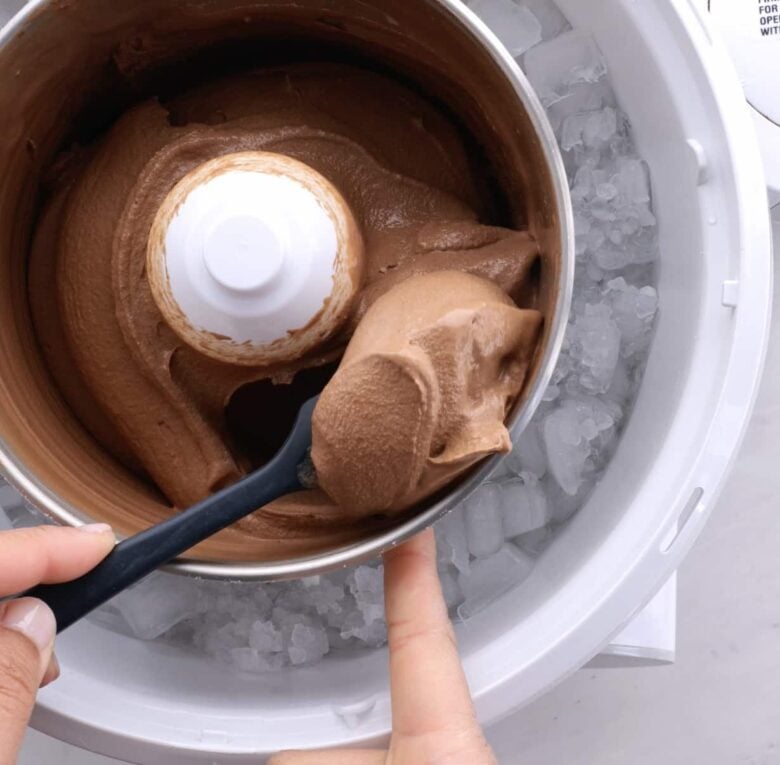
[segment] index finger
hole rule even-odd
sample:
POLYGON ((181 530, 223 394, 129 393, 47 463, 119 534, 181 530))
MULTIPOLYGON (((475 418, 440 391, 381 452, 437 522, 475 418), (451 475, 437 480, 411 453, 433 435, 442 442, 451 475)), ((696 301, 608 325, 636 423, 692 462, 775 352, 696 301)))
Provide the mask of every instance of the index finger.
POLYGON ((436 568, 436 552, 433 531, 429 531, 385 555, 385 590, 391 679, 393 726, 394 734, 416 736, 455 728, 462 733, 465 722, 475 724, 474 709, 458 653, 454 632, 449 618, 436 568))
POLYGON ((98 564, 115 546, 115 537, 110 527, 103 523, 79 528, 45 526, 0 532, 0 597, 20 593, 40 583, 54 583, 72 580, 84 574, 98 564))

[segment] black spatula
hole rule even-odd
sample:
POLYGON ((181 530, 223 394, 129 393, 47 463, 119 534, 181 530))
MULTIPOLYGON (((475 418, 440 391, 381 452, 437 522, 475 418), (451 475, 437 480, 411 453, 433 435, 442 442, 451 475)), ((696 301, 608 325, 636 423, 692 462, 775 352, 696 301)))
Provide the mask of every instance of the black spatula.
POLYGON ((41 599, 51 607, 56 617, 59 633, 125 589, 206 539, 272 501, 301 487, 298 470, 311 446, 311 419, 317 399, 313 398, 302 406, 289 437, 277 454, 267 465, 227 488, 210 496, 187 510, 120 542, 110 554, 94 569, 75 581, 59 584, 37 586, 24 595, 41 599))

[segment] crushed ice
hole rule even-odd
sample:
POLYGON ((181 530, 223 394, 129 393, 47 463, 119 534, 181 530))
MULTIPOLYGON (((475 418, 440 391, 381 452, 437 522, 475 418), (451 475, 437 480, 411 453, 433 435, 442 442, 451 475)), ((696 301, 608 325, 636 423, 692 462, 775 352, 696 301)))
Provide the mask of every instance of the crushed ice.
MULTIPOLYGON (((582 507, 609 460, 634 399, 649 350, 658 303, 652 265, 657 255, 656 227, 647 168, 634 149, 629 123, 616 102, 600 52, 591 37, 571 29, 552 0, 467 0, 521 64, 546 107, 560 144, 570 181, 575 216, 577 269, 572 313, 560 361, 541 408, 513 452, 502 463, 495 475, 438 525, 439 568, 445 597, 454 615, 468 619, 530 575, 535 560, 554 539, 557 529, 582 507)), ((344 572, 281 584, 207 582, 158 573, 116 598, 92 618, 109 627, 148 641, 159 638, 189 646, 245 672, 265 673, 291 665, 313 664, 332 652, 379 647, 387 640, 383 603, 383 567, 377 563, 344 572)), ((42 522, 10 486, 0 485, 0 529, 42 522)))

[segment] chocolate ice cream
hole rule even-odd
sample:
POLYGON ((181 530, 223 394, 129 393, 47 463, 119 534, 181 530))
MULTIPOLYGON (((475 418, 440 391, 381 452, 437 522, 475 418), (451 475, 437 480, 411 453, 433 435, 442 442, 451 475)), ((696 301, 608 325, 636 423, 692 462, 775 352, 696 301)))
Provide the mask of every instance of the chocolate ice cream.
POLYGON ((59 162, 54 189, 39 220, 29 266, 30 299, 38 341, 63 396, 90 433, 124 466, 151 480, 176 508, 183 508, 237 479, 259 463, 230 429, 226 415, 232 401, 259 391, 250 408, 263 411, 262 381, 285 387, 300 375, 342 361, 315 414, 314 461, 321 474, 321 490, 291 495, 240 525, 257 540, 257 554, 302 553, 328 541, 346 541, 361 531, 364 516, 402 512, 444 486, 482 457, 510 447, 503 419, 522 388, 542 317, 533 309, 538 246, 529 233, 497 226, 486 171, 472 162, 458 128, 441 109, 402 84, 377 73, 337 64, 301 64, 239 74, 208 83, 164 103, 150 100, 127 111, 95 145, 76 149, 59 162), (151 223, 168 193, 189 171, 218 156, 258 150, 287 155, 312 167, 336 187, 350 206, 365 243, 364 282, 336 335, 296 361, 264 367, 233 365, 209 358, 183 342, 165 322, 152 297, 144 266, 151 223))

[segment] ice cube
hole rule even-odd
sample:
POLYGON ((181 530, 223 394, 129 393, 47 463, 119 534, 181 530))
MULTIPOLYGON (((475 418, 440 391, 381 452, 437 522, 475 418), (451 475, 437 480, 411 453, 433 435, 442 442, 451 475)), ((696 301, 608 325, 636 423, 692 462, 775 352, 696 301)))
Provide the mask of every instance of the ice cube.
POLYGON ((569 117, 576 114, 597 111, 609 106, 614 108, 616 104, 612 90, 606 82, 602 80, 597 82, 579 82, 571 84, 566 95, 548 107, 548 116, 553 128, 559 137, 564 121, 569 117))
POLYGON ((312 601, 311 592, 307 589, 301 586, 300 582, 291 582, 276 598, 274 602, 274 606, 290 612, 304 612, 312 606, 312 601))
POLYGON ((561 128, 561 136, 560 147, 565 151, 570 151, 579 146, 583 145, 583 134, 587 119, 587 115, 583 113, 576 113, 564 119, 561 128))
POLYGON ((596 466, 596 459, 606 443, 614 438, 614 427, 622 414, 620 410, 607 402, 593 397, 579 397, 564 400, 556 411, 546 417, 543 427, 545 443, 551 473, 564 492, 572 496, 577 495, 581 488, 586 474, 592 472, 596 466))
POLYGON ((30 504, 22 500, 19 504, 6 508, 6 511, 12 521, 14 528, 29 528, 44 525, 52 525, 54 522, 45 516, 30 504))
POLYGON ((618 160, 618 173, 614 176, 613 181, 622 195, 625 203, 633 205, 646 204, 650 202, 650 188, 648 171, 645 163, 639 159, 628 157, 623 157, 618 160))
POLYGON ((314 608, 318 614, 323 615, 337 609, 341 609, 343 603, 345 598, 345 591, 343 587, 335 584, 327 577, 322 577, 319 584, 310 588, 310 597, 314 608))
POLYGON ((590 451, 589 442, 582 436, 578 414, 575 408, 568 406, 562 406, 546 418, 543 428, 546 449, 551 472, 562 489, 572 495, 576 494, 582 483, 584 470, 590 451))
MULTIPOLYGON (((565 152, 581 146, 587 149, 597 149, 601 147, 616 135, 618 127, 617 111, 610 106, 600 110, 574 113, 564 119, 561 128, 561 147, 565 152)), ((609 198, 610 200, 617 196, 617 187, 609 198)), ((599 186, 605 186, 602 182, 599 186)), ((596 190, 598 195, 598 186, 596 190)))
POLYGON ((169 575, 156 572, 132 588, 119 594, 111 603, 120 612, 135 636, 143 640, 154 640, 167 632, 174 626, 198 613, 199 609, 199 592, 197 582, 185 576, 169 575))
POLYGON ((477 558, 483 558, 491 556, 501 548, 504 540, 501 513, 501 508, 503 489, 496 483, 486 483, 477 489, 465 502, 466 529, 469 553, 477 558))
POLYGON ((312 664, 323 658, 329 651, 329 644, 325 630, 321 627, 315 627, 307 624, 299 623, 294 626, 291 635, 291 642, 288 652, 292 665, 312 664))
POLYGON ((308 617, 303 614, 290 611, 283 607, 279 606, 274 606, 272 613, 272 620, 276 628, 281 630, 286 642, 290 641, 293 629, 297 624, 308 621, 308 617))
MULTIPOLYGON (((545 526, 517 537, 514 542, 519 548, 533 557, 538 557, 549 545, 554 537, 554 532, 552 526, 545 526)), ((550 502, 546 493, 545 496, 546 501, 550 502)))
POLYGON ((570 327, 568 340, 571 355, 578 363, 579 383, 587 393, 605 393, 609 388, 613 378, 621 347, 621 332, 612 317, 612 313, 608 305, 601 303, 596 305, 586 304, 581 314, 577 315, 574 322, 570 327))
POLYGON ((381 602, 383 590, 383 582, 384 568, 381 564, 373 567, 369 566, 360 566, 353 571, 351 576, 347 580, 351 590, 357 599, 362 595, 371 595, 375 596, 374 602, 381 602))
POLYGON ((270 616, 274 603, 272 597, 273 585, 259 585, 252 583, 227 583, 217 582, 216 584, 220 593, 219 598, 223 608, 235 617, 257 618, 258 616, 265 618, 270 616))
POLYGON ((351 630, 351 636, 368 647, 377 648, 386 644, 387 640, 387 627, 384 619, 378 619, 356 627, 351 630))
POLYGON ((384 588, 384 569, 383 565, 373 566, 363 566, 356 567, 349 575, 346 582, 357 603, 382 603, 384 588))
POLYGON ((574 30, 563 34, 553 40, 539 44, 529 50, 524 57, 524 66, 528 77, 537 94, 545 105, 551 105, 571 94, 573 85, 584 82, 591 83, 597 82, 606 74, 606 68, 600 52, 593 39, 587 35, 574 30))
POLYGON ((516 57, 521 55, 542 40, 542 27, 534 14, 526 6, 517 4, 512 0, 471 0, 469 4, 471 8, 493 31, 512 55, 516 57))
POLYGON ((547 501, 538 481, 528 473, 523 480, 516 480, 505 483, 502 487, 504 491, 502 507, 502 514, 503 528, 505 536, 510 538, 520 536, 539 529, 549 523, 547 501))
POLYGON ((23 506, 24 502, 19 492, 10 485, 5 484, 0 487, 0 508, 5 510, 12 508, 23 506))
POLYGON ((657 259, 658 251, 658 244, 655 229, 649 225, 644 227, 639 217, 635 216, 634 220, 639 228, 632 229, 630 225, 631 221, 625 221, 628 225, 627 235, 632 237, 629 242, 619 245, 614 245, 609 242, 605 242, 603 236, 601 243, 597 246, 592 247, 596 264, 601 268, 607 271, 615 271, 633 264, 639 264, 650 263, 657 259))
POLYGON ((549 40, 570 29, 570 25, 553 0, 514 0, 520 5, 528 8, 538 21, 541 27, 542 40, 549 40))
POLYGON ((547 460, 538 427, 535 423, 531 423, 516 440, 512 452, 505 458, 504 463, 508 472, 515 477, 525 472, 530 472, 540 479, 547 471, 547 460))
POLYGON ((342 637, 340 629, 332 627, 326 627, 326 633, 330 648, 330 652, 337 651, 344 651, 354 649, 356 645, 356 641, 352 638, 346 638, 342 637))
POLYGON ((345 625, 350 624, 354 614, 363 621, 364 619, 362 613, 358 609, 354 599, 351 595, 345 595, 344 600, 324 613, 321 618, 327 626, 341 630, 345 629, 345 625))
POLYGON ((383 645, 387 637, 387 631, 383 616, 383 612, 379 609, 372 610, 364 608, 358 608, 345 614, 345 618, 340 620, 340 634, 343 639, 353 638, 372 647, 383 645))
POLYGON ((611 386, 605 395, 607 399, 622 407, 632 394, 634 390, 634 385, 632 377, 629 372, 625 358, 620 358, 617 363, 611 386))
POLYGON ((553 526, 563 524, 579 511, 583 505, 588 495, 590 487, 590 483, 584 483, 578 493, 570 494, 564 491, 552 475, 548 474, 543 483, 553 526))
POLYGON ((439 570, 439 574, 444 598, 447 605, 450 609, 461 603, 463 598, 456 576, 453 571, 449 566, 443 570, 439 570))
POLYGON ((657 291, 649 285, 640 289, 627 283, 623 277, 608 281, 604 294, 611 306, 616 324, 622 336, 622 352, 625 357, 630 358, 645 351, 649 345, 658 305, 657 291))
POLYGON ((612 200, 618 195, 618 189, 613 183, 600 183, 596 190, 596 194, 599 199, 607 202, 612 200))
POLYGON ((282 632, 270 621, 262 621, 258 620, 252 625, 249 637, 249 646, 259 652, 269 653, 272 652, 279 652, 284 650, 284 641, 282 632))
POLYGON ((383 619, 384 615, 384 567, 380 565, 375 567, 369 566, 358 566, 347 578, 347 583, 354 597, 356 606, 366 624, 370 624, 375 621, 383 619))
POLYGON ((10 523, 12 528, 26 528, 53 523, 27 502, 15 488, 3 482, 0 486, 0 509, 7 519, 6 523, 10 523))
POLYGON ((448 514, 437 523, 436 527, 438 542, 438 554, 441 561, 452 564, 461 572, 468 571, 470 563, 465 515, 462 507, 448 514))
POLYGON ((477 561, 473 564, 470 573, 459 575, 458 582, 466 600, 457 609, 458 616, 465 621, 485 608, 512 588, 526 579, 533 569, 534 559, 508 542, 494 555, 477 561))
POLYGON ((358 607, 364 618, 367 624, 380 620, 384 618, 384 607, 382 603, 359 602, 358 607))
POLYGON ((110 603, 106 603, 87 616, 87 620, 112 631, 126 636, 135 637, 135 635, 128 625, 126 621, 117 608, 110 603))
POLYGON ((201 651, 210 655, 215 656, 218 652, 222 652, 223 659, 228 660, 229 656, 226 652, 227 648, 237 647, 245 643, 241 640, 233 638, 233 625, 226 623, 224 619, 219 619, 209 614, 201 614, 191 619, 192 631, 192 644, 201 651))
MULTIPOLYGON (((618 128, 617 111, 611 107, 607 107, 601 110, 593 111, 588 113, 583 135, 584 144, 588 148, 597 148, 611 140, 616 135, 618 128)), ((609 198, 614 198, 615 194, 609 198)))

